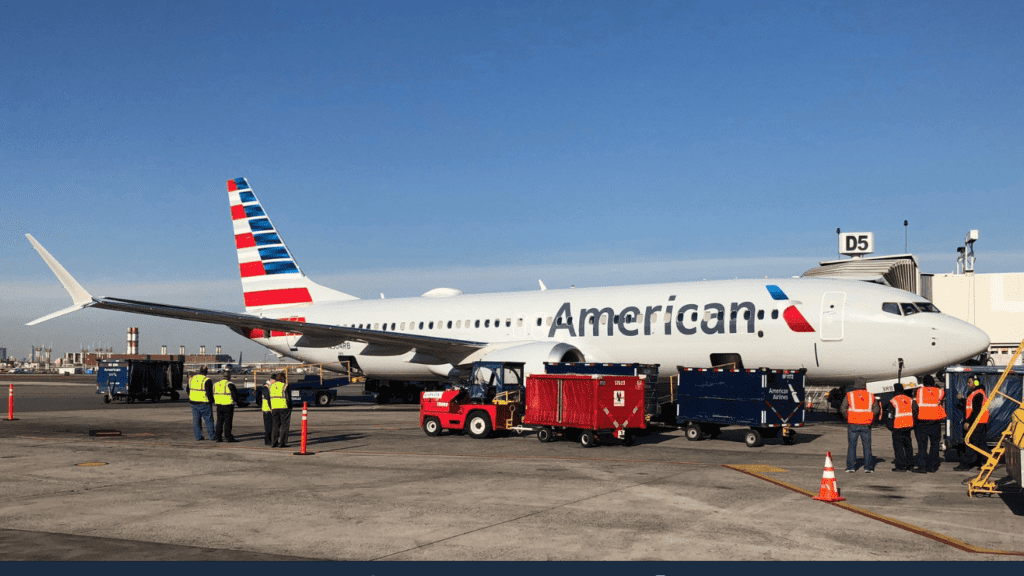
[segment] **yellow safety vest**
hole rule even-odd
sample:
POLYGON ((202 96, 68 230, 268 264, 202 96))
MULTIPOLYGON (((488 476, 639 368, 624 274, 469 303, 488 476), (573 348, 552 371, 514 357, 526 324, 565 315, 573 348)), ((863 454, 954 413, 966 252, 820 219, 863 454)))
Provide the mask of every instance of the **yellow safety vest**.
POLYGON ((263 396, 262 392, 261 390, 260 394, 262 410, 264 412, 271 412, 272 410, 271 405, 269 400, 263 396))
POLYGON ((193 402, 204 403, 208 403, 209 399, 206 394, 205 385, 209 380, 205 375, 197 374, 189 380, 189 400, 193 402))
POLYGON ((270 386, 270 402, 272 410, 284 409, 288 409, 288 405, 286 395, 286 384, 278 381, 273 381, 270 386))
POLYGON ((228 406, 232 405, 232 398, 229 387, 230 382, 225 379, 214 384, 214 404, 228 406))

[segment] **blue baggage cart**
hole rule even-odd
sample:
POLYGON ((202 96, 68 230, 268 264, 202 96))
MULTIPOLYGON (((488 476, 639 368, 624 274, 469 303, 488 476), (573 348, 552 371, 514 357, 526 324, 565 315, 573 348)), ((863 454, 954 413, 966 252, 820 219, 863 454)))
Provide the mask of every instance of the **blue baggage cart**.
POLYGON ((104 396, 104 402, 121 401, 127 403, 145 400, 158 401, 165 396, 174 401, 178 401, 182 387, 184 360, 138 360, 98 360, 96 393, 104 396))
POLYGON ((751 429, 744 434, 745 443, 750 447, 762 446, 764 438, 777 438, 781 432, 783 444, 793 444, 795 440, 795 428, 805 426, 805 369, 794 370, 690 368, 679 366, 678 394, 676 420, 679 426, 685 427, 688 440, 694 441, 717 437, 724 426, 746 426, 751 429))

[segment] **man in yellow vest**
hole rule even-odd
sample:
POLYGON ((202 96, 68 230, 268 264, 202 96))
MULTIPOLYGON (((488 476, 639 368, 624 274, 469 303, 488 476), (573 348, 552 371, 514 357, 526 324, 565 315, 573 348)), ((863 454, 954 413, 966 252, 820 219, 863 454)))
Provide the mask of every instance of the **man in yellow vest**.
MULTIPOLYGON (((972 376, 972 390, 963 405, 965 417, 963 428, 966 442, 983 449, 987 448, 989 414, 987 410, 981 410, 987 398, 987 393, 983 384, 977 376, 972 376), (972 436, 967 437, 967 433, 976 420, 978 424, 972 436)), ((962 471, 969 470, 976 466, 981 467, 984 463, 979 452, 966 445, 960 464, 953 470, 962 471)))
POLYGON ((270 393, 270 386, 274 379, 272 378, 267 380, 265 384, 260 388, 258 396, 260 403, 265 431, 264 440, 266 446, 272 446, 272 441, 273 423, 270 393))
POLYGON ((214 384, 213 389, 214 401, 216 408, 216 426, 214 438, 215 443, 225 441, 230 442, 237 442, 232 433, 234 405, 237 400, 237 389, 231 381, 231 373, 226 371, 224 378, 214 384))
POLYGON ((914 455, 911 434, 918 416, 918 405, 909 392, 905 392, 902 384, 898 383, 894 387, 894 395, 886 407, 886 421, 892 435, 894 455, 894 472, 905 472, 913 467, 913 459, 914 455))
POLYGON ((848 448, 846 472, 851 473, 856 471, 856 458, 857 442, 860 438, 863 447, 865 473, 872 473, 874 469, 874 461, 871 449, 871 425, 880 414, 880 407, 873 394, 867 391, 865 382, 854 383, 854 389, 848 392, 840 407, 840 413, 848 421, 848 448))
POLYGON ((930 375, 925 375, 922 385, 915 393, 915 399, 918 406, 918 419, 915 425, 915 434, 918 446, 917 463, 917 468, 912 470, 916 473, 937 472, 941 462, 939 454, 939 443, 941 438, 942 426, 946 417, 944 406, 944 400, 945 390, 937 386, 934 377, 930 375))
POLYGON ((289 387, 284 381, 284 373, 277 373, 269 387, 270 402, 273 420, 272 441, 271 447, 287 448, 290 420, 292 407, 289 387))
POLYGON ((214 431, 214 424, 212 416, 213 396, 213 383, 207 376, 207 367, 200 367, 200 371, 189 380, 189 399, 191 404, 194 436, 196 441, 204 440, 201 423, 205 422, 207 432, 212 438, 214 431))

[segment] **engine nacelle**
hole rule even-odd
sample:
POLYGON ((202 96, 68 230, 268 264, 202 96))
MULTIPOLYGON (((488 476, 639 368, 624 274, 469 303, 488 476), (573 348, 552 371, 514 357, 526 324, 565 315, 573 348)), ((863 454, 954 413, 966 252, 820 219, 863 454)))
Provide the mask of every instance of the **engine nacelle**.
POLYGON ((506 362, 524 362, 525 374, 545 374, 544 362, 585 362, 585 356, 579 349, 568 343, 531 342, 507 347, 496 350, 474 360, 506 362))

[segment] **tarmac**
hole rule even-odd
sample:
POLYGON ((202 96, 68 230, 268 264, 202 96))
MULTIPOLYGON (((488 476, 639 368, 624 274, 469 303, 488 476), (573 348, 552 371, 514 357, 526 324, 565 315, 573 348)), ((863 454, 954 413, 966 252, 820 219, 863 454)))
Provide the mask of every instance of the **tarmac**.
POLYGON ((718 439, 689 442, 681 429, 656 429, 629 447, 610 441, 589 449, 566 440, 543 444, 531 435, 473 439, 465 435, 426 436, 419 427, 417 405, 371 405, 354 386, 334 406, 309 409, 309 455, 298 457, 301 410, 293 412, 290 449, 265 447, 261 413, 255 408, 235 409, 235 444, 193 440, 188 402, 105 404, 89 384, 18 382, 15 387, 16 420, 0 422, 0 557, 6 560, 337 560, 349 561, 552 560, 591 561, 784 560, 1016 560, 1024 558, 1024 501, 1019 493, 970 499, 963 482, 972 475, 952 470, 956 463, 946 461, 936 474, 891 473, 892 448, 888 430, 874 428, 875 474, 845 473, 846 429, 840 422, 819 422, 801 429, 793 446, 769 439, 760 449, 745 446, 741 428, 726 428, 718 439), (842 503, 816 502, 827 450, 832 452, 842 503), (121 436, 89 436, 95 430, 120 432, 121 436))

